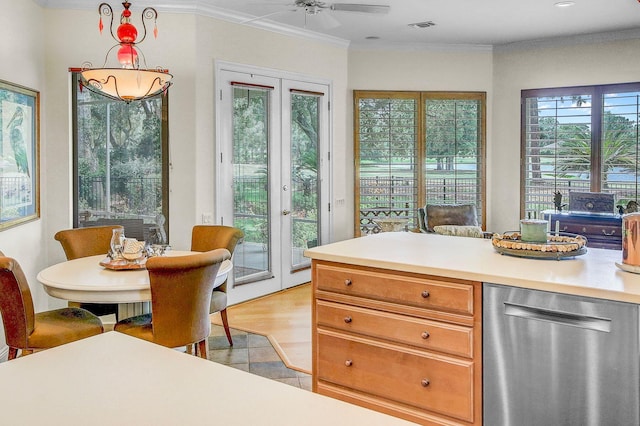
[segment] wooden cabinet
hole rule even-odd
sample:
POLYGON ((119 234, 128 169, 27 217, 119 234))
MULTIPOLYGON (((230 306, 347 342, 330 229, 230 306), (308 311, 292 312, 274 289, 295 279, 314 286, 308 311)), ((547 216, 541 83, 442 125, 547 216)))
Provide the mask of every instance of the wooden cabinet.
POLYGON ((314 260, 313 265, 313 391, 426 425, 482 425, 481 310, 481 283, 314 260))
POLYGON ((621 216, 613 214, 599 214, 577 213, 566 212, 558 213, 551 211, 544 211, 543 216, 545 220, 551 220, 551 232, 559 231, 582 235, 587 238, 587 247, 622 250, 622 221, 621 216))

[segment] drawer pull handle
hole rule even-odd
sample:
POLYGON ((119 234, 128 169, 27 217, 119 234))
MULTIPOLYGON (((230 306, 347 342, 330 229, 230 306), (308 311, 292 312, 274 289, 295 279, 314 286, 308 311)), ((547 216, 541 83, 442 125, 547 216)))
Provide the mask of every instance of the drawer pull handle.
POLYGON ((430 295, 429 291, 426 290, 421 293, 421 294, 423 298, 428 298, 430 295))
POLYGON ((346 360, 345 362, 345 366, 350 367, 352 366, 353 362, 352 360, 346 360))
POLYGON ((427 378, 421 380, 421 384, 424 388, 425 387, 429 386, 430 382, 427 378))
POLYGON ((350 286, 352 283, 353 282, 349 279, 345 279, 344 283, 346 286, 350 286))
MULTIPOLYGON (((583 227, 582 229, 582 233, 586 233, 587 229, 586 231, 586 227, 583 227)), ((604 230, 603 231, 604 233, 604 230)))
POLYGON ((429 332, 425 331, 423 331, 421 335, 422 338, 425 339, 429 338, 430 336, 429 332))
POLYGON ((352 317, 348 316, 344 318, 344 322, 347 323, 351 323, 352 321, 352 317))
POLYGON ((565 232, 568 228, 569 227, 565 226, 559 231, 561 232, 565 232))
POLYGON ((609 233, 605 232, 607 231, 603 229, 602 232, 605 236, 613 236, 615 234, 615 230, 613 230, 609 233))

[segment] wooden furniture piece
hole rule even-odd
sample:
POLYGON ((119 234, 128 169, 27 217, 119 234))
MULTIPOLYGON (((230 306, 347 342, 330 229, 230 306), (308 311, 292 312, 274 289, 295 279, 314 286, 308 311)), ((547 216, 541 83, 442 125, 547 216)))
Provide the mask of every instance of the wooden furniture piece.
POLYGON ((314 260, 312 264, 313 298, 312 314, 313 370, 313 391, 422 424, 482 425, 481 310, 481 282, 447 278, 339 263, 314 260))
POLYGON ((214 416, 216 424, 232 425, 324 426, 328 425, 409 426, 408 422, 307 391, 230 367, 198 358, 116 332, 109 332, 10 362, 0 363, 0 400, 8 402, 3 405, 3 419, 7 424, 57 425, 68 424, 70 415, 94 426, 121 424, 142 425, 175 425, 203 423, 203 417, 214 416), (91 391, 78 391, 79 381, 82 388, 91 391))
MULTIPOLYGON (((197 225, 192 228, 191 250, 197 252, 202 252, 222 248, 227 249, 232 255, 237 244, 244 236, 243 231, 238 228, 220 225, 197 225)), ((216 287, 212 293, 210 308, 209 313, 220 312, 222 322, 229 344, 233 347, 233 343, 228 323, 227 312, 227 279, 221 285, 216 287)))
MULTIPOLYGON (((106 255, 110 250, 110 243, 114 229, 123 229, 122 225, 106 225, 102 226, 70 229, 59 231, 54 235, 54 239, 59 241, 65 253, 67 260, 71 260, 79 258, 97 255, 106 255)), ((114 314, 117 322, 118 318, 118 304, 80 303, 76 301, 70 301, 69 306, 86 309, 95 314, 100 316, 114 314)))
MULTIPOLYGON (((118 317, 122 319, 144 313, 150 312, 149 302, 151 298, 148 272, 144 269, 121 271, 105 269, 98 264, 106 256, 98 255, 59 263, 51 266, 38 273, 37 278, 49 295, 57 298, 82 302, 103 303, 118 303, 119 310, 118 317)), ((218 271, 214 286, 221 285, 226 279, 228 273, 232 270, 233 266, 229 260, 225 260, 218 271)), ((166 256, 179 256, 194 253, 189 251, 172 251, 167 251, 166 256)))
POLYGON ((583 235, 587 238, 587 247, 600 248, 622 250, 622 220, 620 215, 614 214, 597 214, 566 212, 556 212, 552 210, 543 211, 543 218, 550 221, 550 231, 553 233, 557 231, 583 235))
POLYGON ((209 308, 216 275, 223 261, 230 259, 231 255, 227 249, 218 249, 202 253, 171 257, 152 257, 147 262, 152 296, 151 305, 152 312, 125 319, 115 324, 114 330, 171 348, 196 345, 196 354, 207 360, 206 343, 211 331, 211 322, 209 316, 209 308))
POLYGON ((104 332, 101 320, 98 317, 83 309, 71 307, 48 311, 35 313, 31 294, 27 280, 18 262, 14 259, 4 256, 0 254, 0 311, 5 333, 6 342, 9 347, 8 360, 15 359, 19 349, 23 355, 29 354, 36 350, 47 349, 104 332))

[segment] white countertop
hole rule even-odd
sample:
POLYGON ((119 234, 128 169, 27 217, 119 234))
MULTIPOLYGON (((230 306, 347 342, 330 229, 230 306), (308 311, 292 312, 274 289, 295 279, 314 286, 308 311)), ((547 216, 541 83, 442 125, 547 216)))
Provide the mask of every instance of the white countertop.
POLYGON ((585 255, 559 260, 531 259, 502 255, 496 252, 489 239, 457 237, 407 232, 388 232, 334 243, 305 250, 305 256, 315 259, 372 267, 486 282, 621 301, 640 303, 640 275, 620 270, 614 263, 622 263, 622 251, 588 248, 585 255))
POLYGON ((47 350, 0 364, 0 405, 4 424, 20 425, 67 425, 71 423, 98 425, 172 425, 193 424, 291 426, 359 425, 384 426, 413 424, 393 417, 199 358, 116 332, 110 332, 47 350))

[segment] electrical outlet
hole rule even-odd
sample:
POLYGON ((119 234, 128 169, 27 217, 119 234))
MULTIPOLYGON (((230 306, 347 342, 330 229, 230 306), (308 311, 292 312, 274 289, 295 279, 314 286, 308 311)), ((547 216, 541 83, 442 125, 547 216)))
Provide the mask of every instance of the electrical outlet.
POLYGON ((202 224, 209 224, 213 223, 213 214, 211 213, 203 213, 202 216, 202 224))

